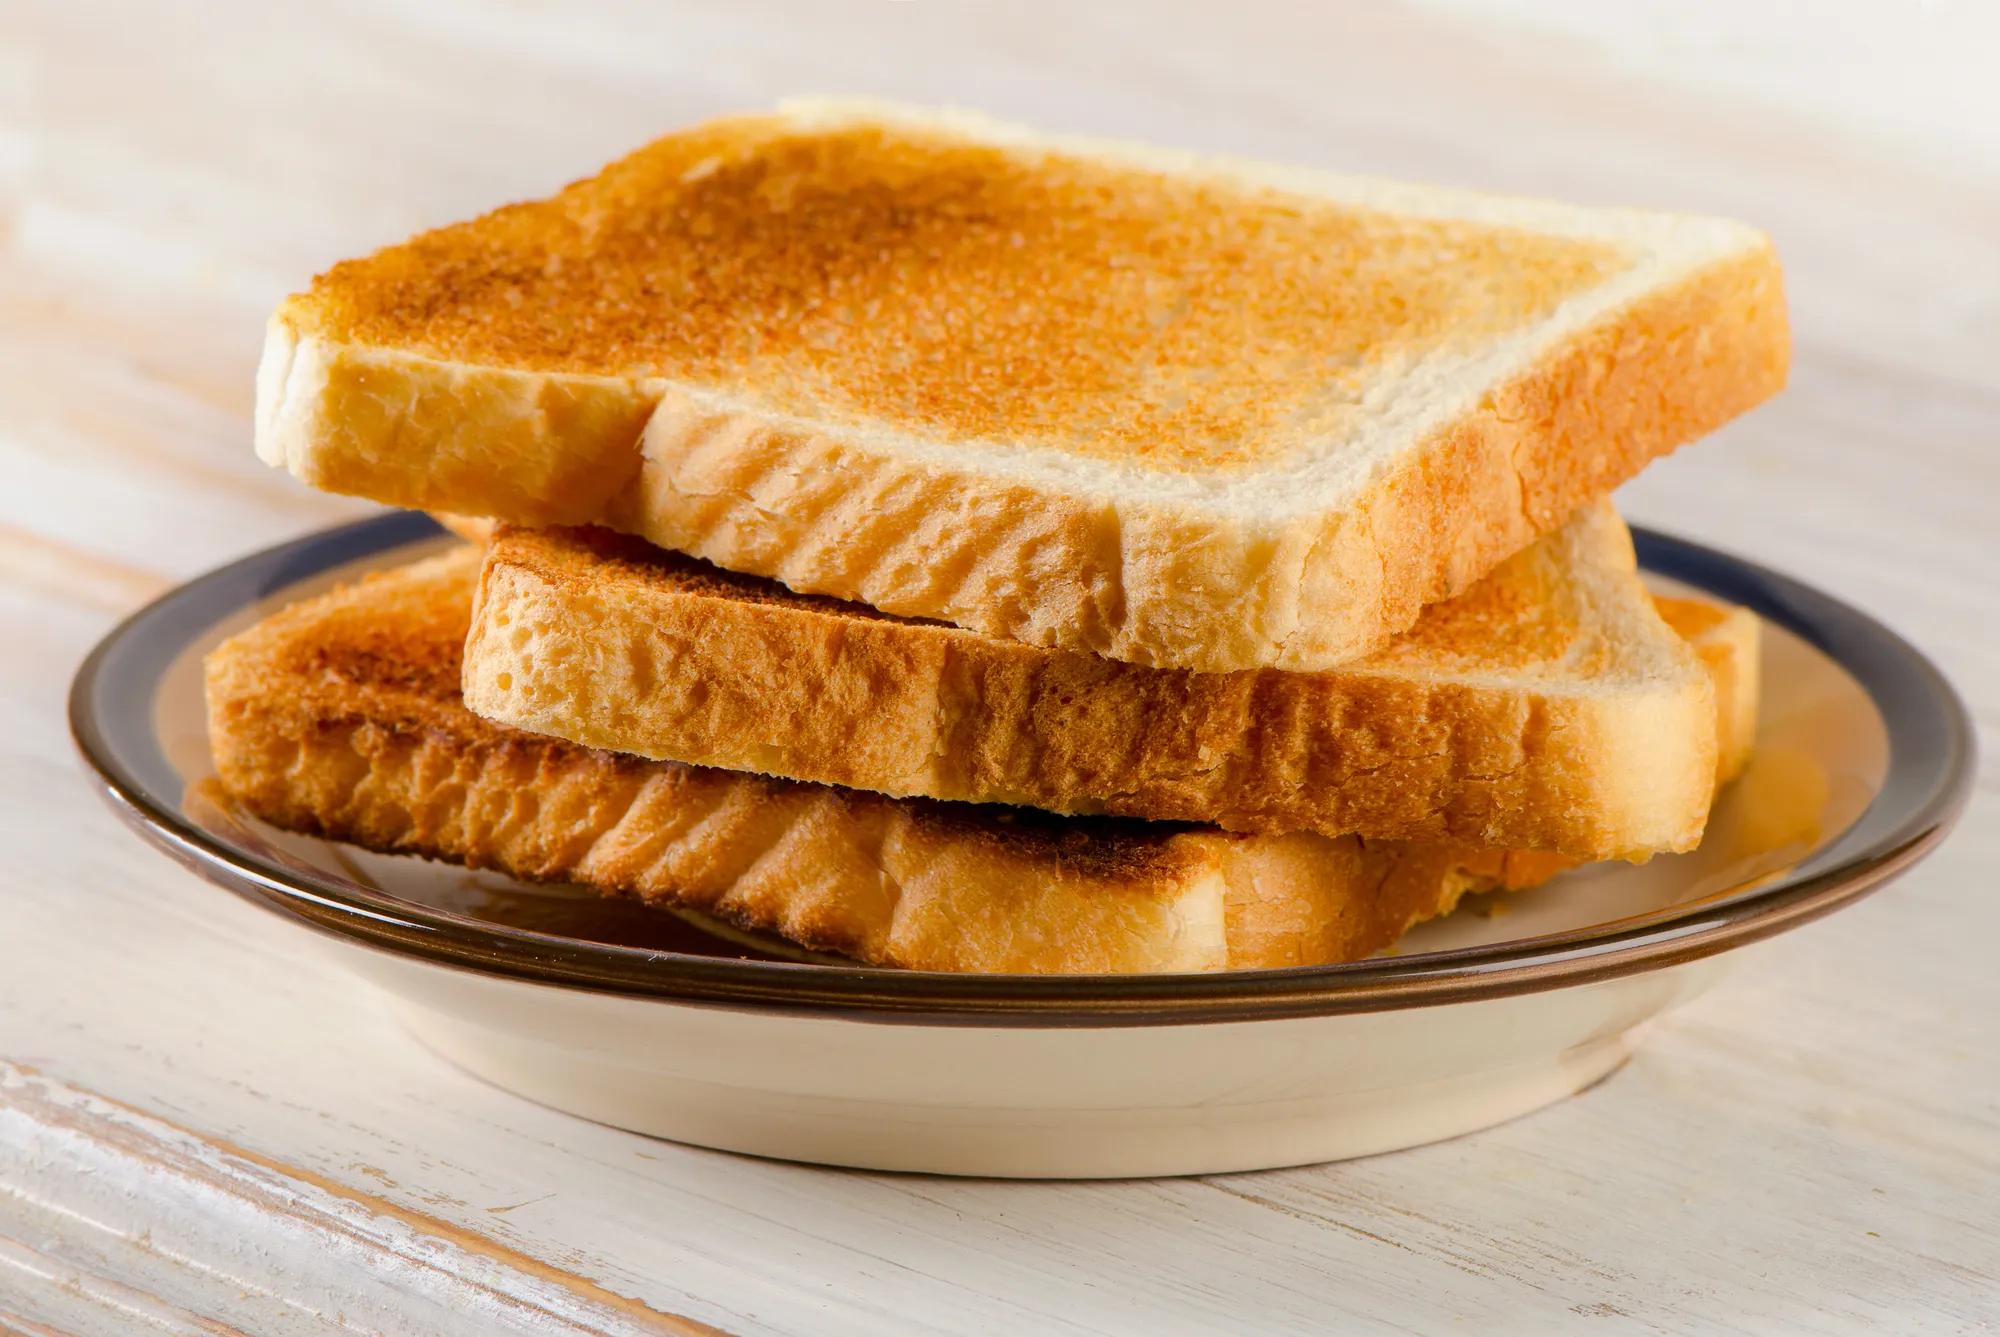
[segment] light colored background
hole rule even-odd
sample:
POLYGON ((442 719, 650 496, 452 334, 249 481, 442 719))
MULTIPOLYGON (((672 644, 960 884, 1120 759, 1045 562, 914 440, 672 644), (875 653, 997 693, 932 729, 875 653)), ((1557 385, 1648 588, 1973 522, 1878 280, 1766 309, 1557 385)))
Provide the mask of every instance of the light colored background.
POLYGON ((1770 229, 1786 257, 1798 338, 1794 387, 1783 399, 1657 467, 1620 496, 1630 515, 1753 554, 1839 591, 1931 649, 1969 695, 1990 753, 2000 711, 2000 94, 1987 66, 2000 43, 1991 6, 1448 0, 1433 5, 676 3, 572 14, 565 6, 353 3, 111 8, 0 3, 0 851, 0 1314, 92 1331, 189 1331, 199 1315, 258 1331, 656 1330, 613 1294, 738 1331, 1330 1329, 1361 1331, 1990 1331, 2000 1319, 1999 780, 1988 764, 1969 820, 1940 855, 1888 893, 1764 950, 1733 985, 1667 1024, 1626 1072, 1548 1113, 1459 1142, 1355 1164, 1199 1181, 1089 1185, 980 1184, 815 1171, 684 1149, 582 1124, 500 1095, 430 1061, 290 932, 142 850, 91 798, 70 755, 60 708, 69 670, 115 617, 175 578, 367 507, 312 495, 250 457, 251 373, 268 307, 332 259, 566 180, 670 125, 800 91, 858 92, 961 102, 1049 126, 1478 186, 1741 215, 1770 229))

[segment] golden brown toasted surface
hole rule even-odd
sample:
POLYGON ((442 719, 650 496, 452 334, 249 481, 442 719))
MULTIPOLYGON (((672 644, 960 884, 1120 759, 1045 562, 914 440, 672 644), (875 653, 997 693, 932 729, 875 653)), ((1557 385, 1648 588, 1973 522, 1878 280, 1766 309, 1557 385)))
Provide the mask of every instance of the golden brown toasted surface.
POLYGON ((1655 605, 1664 620, 1683 638, 1692 640, 1715 632, 1733 616, 1731 607, 1702 599, 1684 596, 1660 595, 1655 597, 1655 605))
POLYGON ((1536 322, 1632 261, 1615 246, 1492 226, 1390 213, 1071 157, 975 144, 895 124, 805 129, 782 117, 751 115, 667 136, 546 200, 513 206, 329 270, 286 313, 305 331, 341 341, 409 348, 441 360, 749 387, 775 410, 817 419, 915 424, 934 441, 1002 440, 1174 467, 1263 463, 1348 426, 1371 379, 1536 322))
POLYGON ((891 793, 1216 824, 1233 830, 1461 841, 1605 858, 1694 845, 1705 821, 1715 763, 1712 688, 1698 661, 1652 611, 1616 513, 1600 506, 1506 563, 1460 599, 1428 611, 1415 633, 1352 668, 1311 675, 1268 670, 1216 675, 1149 669, 884 615, 735 575, 606 532, 502 529, 490 548, 466 656, 465 688, 470 708, 503 723, 605 749, 891 793))
MULTIPOLYGON (((462 653, 479 562, 476 550, 456 551, 426 568, 373 573, 354 587, 291 607, 232 642, 228 653, 217 657, 238 678, 261 676, 283 685, 283 697, 303 717, 447 731, 473 743, 546 758, 576 753, 575 746, 491 724, 464 708, 460 688, 462 653)), ((898 805, 914 826, 968 845, 1081 873, 1097 881, 1152 881, 1187 863, 1172 843, 1182 826, 1105 817, 1069 819, 1031 809, 981 807, 919 800, 898 805)), ((823 790, 824 801, 849 813, 882 807, 881 796, 761 777, 737 776, 731 786, 767 796, 799 789, 823 790)), ((607 754, 602 761, 693 785, 696 768, 607 754)))
POLYGON ((337 593, 290 606, 230 642, 231 652, 225 659, 237 674, 281 681, 301 712, 330 717, 354 705, 353 685, 366 682, 371 693, 369 706, 379 720, 385 704, 394 705, 397 720, 414 725, 454 722, 461 708, 459 694, 463 643, 468 625, 469 598, 477 571, 476 558, 456 550, 415 581, 402 572, 374 573, 337 593))
POLYGON ((597 527, 555 527, 539 530, 499 524, 478 542, 498 542, 507 559, 525 563, 550 580, 562 582, 579 597, 601 581, 604 588, 645 587, 688 599, 723 600, 809 614, 818 617, 887 623, 915 628, 934 628, 937 634, 954 638, 978 635, 935 620, 896 616, 853 601, 796 592, 773 580, 725 570, 706 561, 659 547, 640 538, 597 527))
POLYGON ((1719 741, 1717 784, 1727 783, 1737 777, 1748 763, 1755 746, 1761 690, 1761 625, 1755 613, 1744 607, 1720 604, 1698 598, 1660 595, 1654 601, 1664 621, 1692 645, 1715 681, 1719 741))
POLYGON ((1666 451, 1709 431, 1782 387, 1790 354, 1781 275, 1768 238, 1726 221, 1570 207, 1038 135, 958 113, 815 103, 674 134, 550 199, 516 206, 337 267, 274 313, 258 375, 257 451, 328 491, 530 525, 599 524, 793 587, 1002 637, 1155 667, 1316 671, 1352 663, 1666 451))
POLYGON ((207 660, 211 742, 222 784, 248 811, 275 824, 387 850, 409 852, 701 910, 869 962, 926 969, 1049 972, 1224 969, 1350 959, 1386 947, 1413 922, 1447 912, 1466 891, 1535 885, 1567 866, 1563 858, 1447 845, 1231 835, 1195 828, 904 800, 615 755, 495 726, 464 709, 455 678, 478 556, 464 549, 303 602, 223 644, 207 660))
POLYGON ((1605 596, 1623 600, 1622 613, 1644 604, 1622 526, 1613 521, 1603 526, 1614 534, 1573 542, 1566 531, 1521 550, 1457 597, 1427 606, 1413 626, 1350 670, 1360 674, 1503 675, 1538 681, 1591 682, 1652 669, 1643 656, 1635 666, 1627 622, 1606 615, 1605 596))
MULTIPOLYGON (((542 576, 552 580, 601 579, 613 586, 635 578, 697 598, 714 598, 766 604, 840 617, 911 623, 850 602, 796 594, 773 582, 722 571, 705 562, 665 551, 632 537, 594 528, 537 535, 509 534, 515 559, 534 563, 542 576), (579 573, 566 558, 587 557, 590 570, 579 573)), ((1651 601, 1664 622, 1698 653, 1715 684, 1719 739, 1718 784, 1736 778, 1754 750, 1760 691, 1761 623, 1751 610, 1698 597, 1655 594, 1651 601)), ((1501 642, 1506 619, 1496 611, 1510 601, 1489 580, 1461 598, 1429 609, 1416 634, 1449 647, 1448 627, 1460 626, 1464 644, 1501 642)), ((496 528, 491 522, 439 515, 438 520, 466 540, 483 545, 491 541, 496 528)), ((1524 621, 1562 621, 1543 604, 1529 608, 1524 621)), ((946 635, 964 634, 946 627, 946 635)))
MULTIPOLYGON (((740 600, 841 617, 917 623, 844 601, 796 594, 773 582, 722 571, 709 564, 609 531, 587 528, 533 538, 509 537, 518 558, 536 562, 543 577, 556 581, 577 577, 559 554, 588 555, 591 577, 616 585, 636 578, 696 598, 740 600)), ((1752 611, 1695 597, 1653 595, 1652 603, 1664 622, 1698 653, 1715 686, 1718 727, 1718 785, 1734 779, 1748 762, 1755 745, 1760 689, 1761 624, 1752 611)), ((1517 648, 1537 640, 1546 648, 1562 640, 1563 615, 1551 609, 1557 593, 1548 590, 1542 602, 1530 604, 1518 618, 1516 638, 1502 634, 1508 620, 1501 611, 1511 600, 1491 579, 1459 599, 1432 607, 1414 634, 1451 652, 1454 625, 1463 645, 1511 643, 1517 648)), ((437 519, 464 539, 482 545, 491 542, 497 526, 488 521, 441 514, 437 519)), ((944 627, 948 635, 962 634, 944 624, 921 624, 944 627)), ((1493 657, 1512 653, 1495 649, 1493 657)))

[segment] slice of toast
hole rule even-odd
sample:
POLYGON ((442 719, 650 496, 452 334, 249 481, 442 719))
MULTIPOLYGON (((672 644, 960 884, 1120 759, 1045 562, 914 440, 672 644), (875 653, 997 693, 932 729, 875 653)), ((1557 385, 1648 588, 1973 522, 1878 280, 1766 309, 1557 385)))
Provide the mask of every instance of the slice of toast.
POLYGON ((691 908, 871 963, 937 970, 1052 973, 1213 970, 1358 959, 1390 944, 1415 922, 1448 912, 1465 892, 1534 886, 1569 864, 1562 857, 1452 845, 1229 834, 1210 829, 910 800, 620 756, 493 725, 466 711, 459 698, 460 657, 479 558, 465 548, 299 603, 219 646, 206 661, 210 741, 221 783, 248 812, 275 824, 383 850, 407 852, 691 908))
POLYGON ((258 451, 323 489, 537 525, 603 524, 787 586, 1041 645, 1166 668, 1320 670, 1357 659, 1662 453, 1715 427, 1781 388, 1789 341, 1779 268, 1767 238, 1736 223, 1480 195, 1036 134, 964 114, 810 102, 671 134, 548 199, 510 207, 334 267, 274 314, 258 382, 258 451))
MULTIPOLYGON (((1755 744, 1761 688, 1761 624, 1755 613, 1743 606, 1718 604, 1699 597, 1654 594, 1651 602, 1664 621, 1699 654, 1715 685, 1719 744, 1716 786, 1721 787, 1737 777, 1748 763, 1755 744)), ((433 520, 465 541, 482 547, 490 543, 499 526, 492 519, 433 512, 433 520)))
POLYGON ((1267 670, 1218 675, 1151 669, 880 614, 861 606, 797 594, 605 531, 500 529, 490 545, 466 650, 464 689, 469 708, 500 723, 608 750, 888 793, 1213 824, 1234 830, 1456 841, 1605 858, 1693 848, 1705 825, 1717 761, 1712 678, 1656 612, 1637 574, 1629 534, 1609 504, 1599 502, 1424 618, 1386 650, 1351 667, 1311 675, 1267 670))

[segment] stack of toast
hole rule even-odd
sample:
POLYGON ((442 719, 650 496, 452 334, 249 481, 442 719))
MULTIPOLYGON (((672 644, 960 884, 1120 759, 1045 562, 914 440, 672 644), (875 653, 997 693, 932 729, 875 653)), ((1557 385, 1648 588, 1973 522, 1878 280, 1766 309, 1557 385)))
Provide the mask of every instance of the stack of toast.
POLYGON ((1744 609, 1649 595, 1608 492, 1649 462, 1778 390, 1789 353, 1779 269, 1767 239, 1736 223, 1516 200, 1038 135, 962 114, 813 102, 673 133, 568 189, 335 266, 274 315, 258 387, 258 450, 316 486, 443 514, 465 545, 294 606, 218 648, 207 663, 211 735, 221 782, 248 812, 283 827, 712 914, 872 964, 950 971, 1139 972, 1310 965, 1371 955, 1472 892, 1531 888, 1576 863, 1691 849, 1755 735, 1758 623, 1744 609))

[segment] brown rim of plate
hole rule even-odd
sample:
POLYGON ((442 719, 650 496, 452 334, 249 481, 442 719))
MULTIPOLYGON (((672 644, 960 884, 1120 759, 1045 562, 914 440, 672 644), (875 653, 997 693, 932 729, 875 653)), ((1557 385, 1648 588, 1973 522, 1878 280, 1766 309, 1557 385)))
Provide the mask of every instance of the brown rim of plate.
POLYGON ((1688 541, 1635 529, 1645 566, 1756 610, 1807 639, 1857 679, 1882 713, 1891 755, 1881 790, 1858 821, 1791 870, 1698 901, 1577 930, 1461 949, 1330 965, 1201 974, 1090 976, 974 975, 703 957, 592 942, 489 923, 413 903, 219 836, 192 822, 135 772, 170 771, 151 728, 159 676, 178 655, 246 603, 330 569, 435 536, 435 527, 418 515, 388 515, 347 525, 254 554, 171 591, 112 629, 79 668, 70 697, 71 733, 110 805, 141 835, 202 876, 256 903, 347 941, 437 964, 516 980, 693 1004, 884 1022, 1025 1027, 1190 1024, 1369 1012, 1498 998, 1590 983, 1683 964, 1767 938, 1859 899, 1921 859, 1946 835, 1970 792, 1975 744, 1969 715, 1947 682, 1922 654, 1861 612, 1796 581, 1688 541))

